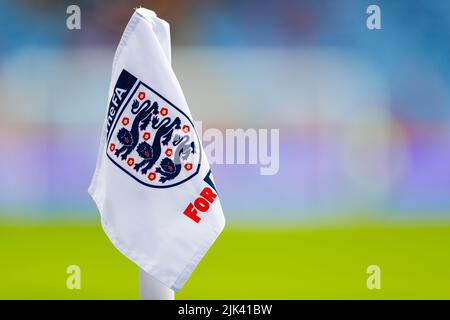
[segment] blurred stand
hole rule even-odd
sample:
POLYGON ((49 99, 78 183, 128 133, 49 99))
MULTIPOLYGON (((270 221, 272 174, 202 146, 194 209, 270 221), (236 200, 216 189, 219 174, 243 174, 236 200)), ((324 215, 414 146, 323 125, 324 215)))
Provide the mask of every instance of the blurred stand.
MULTIPOLYGON (((211 133, 218 132, 220 141, 215 141, 218 154, 226 155, 226 129, 280 129, 279 173, 272 176, 260 176, 260 165, 237 165, 230 163, 213 163, 213 169, 219 183, 223 201, 227 208, 227 217, 234 221, 328 221, 361 216, 377 219, 388 216, 392 219, 448 216, 450 177, 448 142, 450 138, 447 119, 443 116, 431 124, 422 119, 412 120, 392 112, 392 101, 396 101, 385 73, 379 69, 377 63, 354 50, 338 48, 243 48, 173 47, 174 67, 195 119, 202 122, 200 133, 206 146, 211 146, 211 133), (271 195, 261 198, 261 194, 271 195)), ((74 218, 94 218, 96 210, 85 189, 93 171, 104 113, 113 52, 113 48, 88 48, 73 50, 47 48, 22 51, 3 60, 0 70, 0 95, 2 99, 0 113, 1 145, 5 151, 0 162, 0 217, 18 218, 21 212, 24 218, 56 218, 72 214, 74 218)), ((434 82, 430 90, 421 92, 423 101, 428 92, 437 90, 444 99, 447 88, 441 83, 434 82)))
POLYGON ((93 219, 97 217, 94 205, 86 192, 95 164, 101 127, 105 114, 112 61, 115 49, 133 8, 139 5, 153 9, 171 24, 173 66, 184 92, 194 119, 202 122, 205 149, 218 134, 217 154, 228 154, 225 141, 226 129, 280 129, 279 172, 273 176, 260 176, 260 165, 241 165, 218 163, 212 165, 229 221, 293 221, 333 222, 342 218, 397 219, 419 219, 450 218, 450 147, 450 41, 450 1, 377 1, 382 9, 383 30, 368 30, 365 23, 367 3, 359 1, 288 1, 281 7, 277 1, 201 1, 183 0, 172 6, 162 1, 145 0, 140 3, 119 1, 90 1, 82 3, 82 30, 68 30, 64 24, 65 1, 26 1, 0 3, 0 118, 0 147, 3 151, 0 163, 0 219, 93 219))

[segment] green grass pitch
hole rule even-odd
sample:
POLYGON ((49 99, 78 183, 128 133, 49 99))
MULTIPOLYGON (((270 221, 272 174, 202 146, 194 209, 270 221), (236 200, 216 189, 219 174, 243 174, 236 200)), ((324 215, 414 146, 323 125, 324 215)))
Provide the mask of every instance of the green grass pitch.
MULTIPOLYGON (((450 299, 450 224, 423 225, 400 225, 361 227, 302 227, 279 228, 260 227, 256 228, 228 226, 200 264, 183 289, 175 297, 179 299, 395 299, 450 299), (366 286, 366 267, 373 264, 381 267, 381 290, 368 290, 366 286)), ((12 224, 0 223, 0 299, 139 299, 138 268, 120 254, 110 243, 98 224, 69 224, 65 223, 31 224, 12 224), (66 285, 66 267, 73 264, 81 266, 81 290, 67 290, 66 285)))

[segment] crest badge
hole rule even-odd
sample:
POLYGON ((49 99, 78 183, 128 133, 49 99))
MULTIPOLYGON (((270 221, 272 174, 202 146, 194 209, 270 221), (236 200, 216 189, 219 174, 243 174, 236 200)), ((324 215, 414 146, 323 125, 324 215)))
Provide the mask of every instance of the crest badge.
POLYGON ((108 128, 106 153, 109 159, 124 172, 139 182, 149 187, 164 188, 175 186, 187 181, 199 172, 201 159, 201 149, 197 133, 191 119, 181 110, 153 89, 136 78, 125 70, 123 70, 117 82, 110 105, 113 115, 108 114, 108 128), (135 90, 125 89, 118 86, 120 82, 131 83, 135 90), (131 78, 136 80, 136 86, 130 81, 124 81, 123 78, 131 78), (120 101, 114 106, 114 101, 120 101), (132 92, 128 97, 128 91, 132 92))

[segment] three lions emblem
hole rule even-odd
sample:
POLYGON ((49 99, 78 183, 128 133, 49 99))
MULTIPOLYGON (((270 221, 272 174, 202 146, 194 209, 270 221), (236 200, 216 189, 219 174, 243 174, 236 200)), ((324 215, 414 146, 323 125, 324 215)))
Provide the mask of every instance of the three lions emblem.
MULTIPOLYGON (((115 108, 114 114, 108 128, 107 156, 117 166, 133 178, 143 184, 150 187, 161 188, 171 187, 182 183, 188 180, 198 173, 200 168, 201 152, 200 144, 193 123, 186 114, 157 92, 145 84, 139 81, 127 99, 121 96, 125 92, 117 84, 111 102, 114 102, 114 94, 119 95, 118 101, 123 101, 122 105, 115 108)), ((121 75, 136 78, 124 70, 121 75)))

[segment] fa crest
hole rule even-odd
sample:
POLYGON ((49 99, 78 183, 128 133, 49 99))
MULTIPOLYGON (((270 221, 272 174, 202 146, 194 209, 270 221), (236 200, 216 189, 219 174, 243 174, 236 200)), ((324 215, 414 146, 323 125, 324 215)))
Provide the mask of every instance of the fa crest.
POLYGON ((186 114, 157 92, 142 82, 125 70, 123 70, 117 81, 110 104, 107 121, 107 148, 106 153, 109 159, 124 172, 139 182, 147 186, 157 188, 165 188, 181 184, 196 175, 200 170, 201 152, 199 140, 193 124, 186 114))

